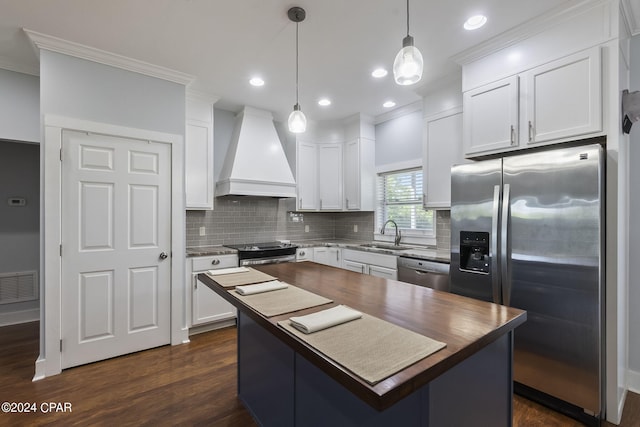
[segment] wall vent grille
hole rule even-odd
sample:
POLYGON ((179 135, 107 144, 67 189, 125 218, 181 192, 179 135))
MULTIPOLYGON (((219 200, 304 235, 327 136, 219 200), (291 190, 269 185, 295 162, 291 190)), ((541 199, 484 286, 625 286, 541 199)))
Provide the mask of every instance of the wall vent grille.
POLYGON ((37 271, 27 271, 24 272, 0 273, 0 304, 5 304, 37 300, 38 298, 38 288, 37 271))

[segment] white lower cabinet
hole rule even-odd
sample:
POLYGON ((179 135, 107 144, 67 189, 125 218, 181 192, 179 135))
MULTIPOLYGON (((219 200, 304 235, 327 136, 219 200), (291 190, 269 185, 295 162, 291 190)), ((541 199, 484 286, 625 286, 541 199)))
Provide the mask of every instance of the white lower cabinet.
POLYGON ((335 247, 315 247, 313 257, 314 262, 331 266, 336 267, 342 267, 341 256, 341 248, 335 247))
POLYGON ((366 274, 366 271, 368 266, 366 264, 358 262, 347 260, 343 260, 342 267, 342 268, 350 271, 357 272, 362 274, 366 274))
POLYGON ((312 247, 308 247, 302 248, 298 247, 296 251, 296 261, 313 261, 314 259, 314 248, 312 247))
POLYGON ((187 258, 186 266, 188 282, 191 288, 191 326, 197 326, 202 324, 232 319, 236 317, 236 310, 234 306, 229 303, 197 279, 197 275, 208 270, 232 267, 238 266, 238 259, 237 255, 220 255, 218 256, 211 256, 187 258))
POLYGON ((397 280, 397 268, 390 268, 373 265, 369 265, 369 275, 379 277, 395 280, 397 280))
POLYGON ((352 271, 393 280, 397 280, 397 256, 347 249, 342 250, 342 268, 352 271))

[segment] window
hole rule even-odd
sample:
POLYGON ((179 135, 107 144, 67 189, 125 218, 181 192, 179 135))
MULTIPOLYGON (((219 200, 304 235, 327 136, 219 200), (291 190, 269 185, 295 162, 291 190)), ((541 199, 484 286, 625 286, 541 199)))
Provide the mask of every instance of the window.
POLYGON ((432 210, 424 210, 423 205, 423 175, 422 170, 419 168, 378 174, 378 192, 377 229, 379 230, 387 220, 394 220, 405 235, 434 236, 434 215, 432 210))

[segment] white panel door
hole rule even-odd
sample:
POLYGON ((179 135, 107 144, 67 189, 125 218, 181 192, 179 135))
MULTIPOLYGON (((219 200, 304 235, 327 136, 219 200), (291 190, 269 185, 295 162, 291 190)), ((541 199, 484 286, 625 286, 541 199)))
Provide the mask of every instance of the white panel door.
POLYGON ((522 116, 527 121, 521 124, 521 140, 527 141, 527 144, 536 144, 563 138, 572 138, 602 131, 601 68, 600 46, 578 53, 531 70, 523 76, 524 86, 523 90, 526 110, 522 116))
POLYGON ((318 195, 317 191, 318 185, 317 152, 317 148, 316 144, 310 143, 299 142, 297 148, 297 187, 298 201, 297 205, 299 210, 314 210, 318 209, 318 195))
POLYGON ((425 136, 423 144, 423 187, 424 191, 423 200, 423 206, 427 209, 449 208, 451 204, 451 167, 455 164, 464 163, 463 156, 461 152, 462 138, 462 112, 458 112, 451 114, 439 115, 425 121, 425 136))
POLYGON ((62 367, 66 368, 170 343, 170 293, 171 265, 169 256, 171 244, 171 146, 167 144, 91 134, 64 130, 62 142, 62 287, 62 367))
POLYGON ((342 175, 343 171, 342 158, 342 144, 335 144, 320 144, 318 147, 318 180, 320 210, 342 210, 342 182, 343 184, 342 175))
POLYGON ((518 104, 519 98, 518 77, 514 76, 465 92, 463 96, 463 121, 464 125, 463 134, 463 142, 466 155, 478 154, 518 146, 518 104))

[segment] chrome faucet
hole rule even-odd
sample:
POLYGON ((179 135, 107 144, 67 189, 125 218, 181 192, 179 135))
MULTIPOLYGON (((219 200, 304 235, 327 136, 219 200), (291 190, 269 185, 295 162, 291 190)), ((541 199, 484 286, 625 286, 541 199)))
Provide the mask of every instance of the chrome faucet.
POLYGON ((380 234, 385 234, 385 228, 388 223, 390 223, 394 225, 395 229, 395 236, 394 243, 395 247, 400 245, 401 236, 401 232, 398 228, 397 224, 394 220, 390 219, 385 222, 380 231, 380 234))

